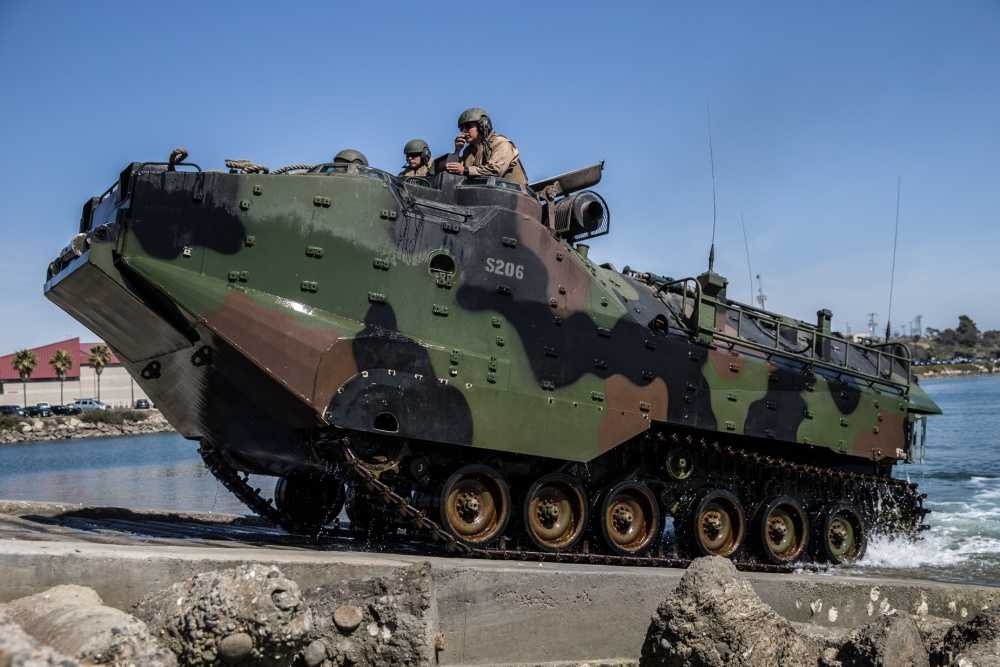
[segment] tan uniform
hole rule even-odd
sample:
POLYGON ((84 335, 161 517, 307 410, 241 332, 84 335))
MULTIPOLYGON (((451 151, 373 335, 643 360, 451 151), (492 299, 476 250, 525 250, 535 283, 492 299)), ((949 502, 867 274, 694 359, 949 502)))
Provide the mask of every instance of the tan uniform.
POLYGON ((415 169, 408 167, 399 173, 399 177, 408 177, 412 176, 425 177, 432 175, 430 166, 426 164, 423 164, 415 169))
POLYGON ((484 160, 482 146, 471 144, 466 147, 462 157, 462 164, 468 168, 469 175, 476 176, 483 176, 492 175, 524 185, 528 183, 527 177, 519 158, 519 153, 515 145, 507 137, 494 133, 488 138, 492 151, 488 162, 484 160))

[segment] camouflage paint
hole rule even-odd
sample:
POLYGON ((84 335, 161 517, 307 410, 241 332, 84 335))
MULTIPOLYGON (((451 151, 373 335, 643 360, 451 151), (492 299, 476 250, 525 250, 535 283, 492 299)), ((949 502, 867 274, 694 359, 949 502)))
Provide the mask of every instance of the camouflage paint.
MULTIPOLYGON (((129 340, 142 341, 130 360, 137 370, 160 358, 162 373, 138 380, 154 400, 166 399, 192 437, 204 436, 198 429, 217 429, 216 438, 231 437, 208 417, 180 414, 225 400, 207 395, 185 407, 169 376, 186 377, 176 342, 185 330, 191 354, 205 346, 227 348, 222 354, 243 359, 261 375, 259 396, 240 394, 249 405, 241 419, 250 419, 283 392, 303 407, 289 409, 289 430, 327 423, 370 432, 379 413, 391 413, 404 437, 585 462, 663 422, 781 442, 818 446, 865 459, 895 459, 906 448, 907 389, 863 382, 850 374, 814 369, 794 356, 768 355, 751 348, 713 343, 713 335, 736 333, 725 312, 706 298, 698 318, 704 329, 691 336, 645 283, 606 267, 599 267, 545 227, 541 205, 529 194, 458 179, 439 189, 404 183, 374 169, 351 169, 352 173, 282 175, 166 172, 132 174, 130 194, 116 219, 105 201, 98 210, 114 232, 103 242, 91 231, 92 251, 49 281, 46 293, 119 349, 129 340), (116 332, 113 300, 73 309, 58 285, 79 279, 81 263, 99 267, 109 296, 135 295, 171 335, 141 339, 151 324, 116 332), (658 314, 672 322, 667 331, 654 331, 649 324, 658 314), (432 270, 443 255, 455 265, 453 274, 432 270)), ((295 436, 276 437, 270 448, 294 447, 295 436)), ((920 391, 918 411, 931 413, 937 407, 920 391)), ((226 369, 216 362, 208 375, 225 375, 226 369)))

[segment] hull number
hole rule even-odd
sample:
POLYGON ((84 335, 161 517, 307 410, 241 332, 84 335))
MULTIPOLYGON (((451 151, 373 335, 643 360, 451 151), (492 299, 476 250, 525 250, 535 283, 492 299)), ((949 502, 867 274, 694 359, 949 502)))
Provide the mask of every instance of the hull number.
POLYGON ((499 258, 486 258, 486 272, 515 279, 522 280, 524 276, 524 269, 523 265, 509 262, 499 258))

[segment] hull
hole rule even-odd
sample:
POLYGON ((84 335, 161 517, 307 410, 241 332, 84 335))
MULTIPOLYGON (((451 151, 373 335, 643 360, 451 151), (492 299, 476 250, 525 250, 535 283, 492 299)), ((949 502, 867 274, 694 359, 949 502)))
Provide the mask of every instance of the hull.
MULTIPOLYGON (((727 341, 695 336, 662 296, 631 274, 596 265, 541 224, 537 199, 485 184, 446 194, 414 185, 402 193, 388 176, 372 170, 355 174, 283 176, 135 171, 92 215, 105 221, 103 240, 92 234, 90 251, 55 275, 46 288, 47 296, 108 341, 184 435, 224 443, 260 466, 299 455, 305 432, 324 425, 438 443, 579 462, 590 461, 644 433, 655 423, 733 435, 874 462, 891 462, 909 456, 910 411, 908 370, 895 368, 878 383, 821 363, 754 347, 752 338, 727 341), (657 317, 666 325, 650 328, 657 317)), ((732 334, 724 298, 709 311, 709 336, 732 334)))
POLYGON ((579 190, 599 181, 601 164, 539 183, 533 189, 495 179, 450 176, 404 181, 367 167, 331 163, 297 175, 179 172, 169 167, 132 164, 105 194, 86 203, 78 237, 50 266, 45 295, 105 339, 173 425, 200 447, 211 473, 256 512, 292 530, 316 534, 344 508, 360 536, 411 535, 467 554, 510 556, 505 540, 540 553, 601 553, 628 560, 662 550, 663 516, 674 516, 680 554, 743 557, 745 544, 773 564, 807 558, 843 563, 861 557, 871 526, 913 534, 926 513, 914 486, 890 478, 893 464, 914 458, 918 423, 938 409, 912 381, 906 349, 851 342, 830 331, 828 310, 812 325, 727 300, 725 279, 712 273, 678 281, 592 262, 580 240, 609 230, 601 197, 579 190), (273 499, 261 497, 242 474, 248 472, 280 476, 273 499))

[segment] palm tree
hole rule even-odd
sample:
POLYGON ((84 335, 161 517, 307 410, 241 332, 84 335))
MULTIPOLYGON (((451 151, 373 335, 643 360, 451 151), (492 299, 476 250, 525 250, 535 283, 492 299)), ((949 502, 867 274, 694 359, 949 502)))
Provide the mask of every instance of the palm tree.
POLYGON ((12 366, 19 375, 22 381, 24 407, 27 408, 26 397, 26 383, 32 374, 37 364, 37 359, 35 353, 28 349, 23 349, 15 352, 12 362, 12 366))
POLYGON ((104 368, 110 361, 111 357, 111 353, 107 345, 103 344, 99 344, 90 348, 89 363, 93 366, 97 379, 97 400, 100 400, 100 377, 104 368))
POLYGON ((72 368, 73 362, 71 357, 66 349, 57 349, 49 361, 60 381, 60 404, 64 404, 63 391, 63 385, 67 372, 72 368))

